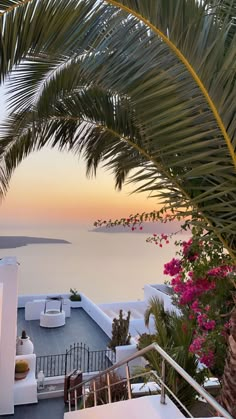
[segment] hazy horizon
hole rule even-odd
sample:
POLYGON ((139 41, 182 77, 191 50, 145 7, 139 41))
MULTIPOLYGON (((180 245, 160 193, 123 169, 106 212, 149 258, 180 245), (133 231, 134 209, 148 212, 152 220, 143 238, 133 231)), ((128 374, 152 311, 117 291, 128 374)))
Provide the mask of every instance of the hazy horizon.
POLYGON ((75 288, 96 302, 122 301, 143 299, 143 285, 148 284, 162 283, 168 278, 163 275, 163 265, 175 256, 176 248, 173 242, 181 237, 178 236, 171 240, 169 245, 165 245, 161 248, 146 242, 146 235, 130 232, 126 234, 119 233, 113 234, 91 232, 83 228, 64 228, 60 226, 58 230, 56 228, 48 229, 37 228, 18 230, 19 233, 44 237, 48 234, 52 238, 66 239, 71 244, 32 244, 16 248, 0 249, 0 258, 7 256, 16 256, 19 266, 19 294, 40 294, 69 292, 69 288, 75 288))

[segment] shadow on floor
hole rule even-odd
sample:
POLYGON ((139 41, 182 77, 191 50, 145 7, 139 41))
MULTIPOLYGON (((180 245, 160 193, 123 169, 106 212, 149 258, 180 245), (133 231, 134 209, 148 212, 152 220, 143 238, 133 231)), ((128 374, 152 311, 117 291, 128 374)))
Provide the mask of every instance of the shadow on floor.
POLYGON ((39 400, 38 404, 34 404, 21 406, 15 406, 15 415, 9 415, 5 416, 0 415, 0 417, 4 418, 25 419, 63 419, 65 411, 67 411, 67 407, 66 409, 63 398, 54 398, 48 399, 39 400))

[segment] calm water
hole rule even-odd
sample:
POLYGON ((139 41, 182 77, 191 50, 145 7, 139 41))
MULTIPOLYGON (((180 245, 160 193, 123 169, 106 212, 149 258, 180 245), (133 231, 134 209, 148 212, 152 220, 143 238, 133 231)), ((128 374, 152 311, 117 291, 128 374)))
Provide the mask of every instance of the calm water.
POLYGON ((65 227, 45 229, 41 228, 14 230, 2 230, 1 235, 22 235, 66 239, 72 244, 38 244, 12 249, 0 249, 0 256, 16 256, 19 263, 19 294, 43 293, 56 292, 68 292, 71 287, 76 288, 87 295, 96 302, 120 301, 143 299, 143 285, 149 283, 162 283, 166 278, 163 274, 163 264, 171 259, 175 254, 174 240, 161 249, 153 244, 148 244, 145 240, 148 234, 122 233, 105 233, 89 232, 86 227, 65 227))

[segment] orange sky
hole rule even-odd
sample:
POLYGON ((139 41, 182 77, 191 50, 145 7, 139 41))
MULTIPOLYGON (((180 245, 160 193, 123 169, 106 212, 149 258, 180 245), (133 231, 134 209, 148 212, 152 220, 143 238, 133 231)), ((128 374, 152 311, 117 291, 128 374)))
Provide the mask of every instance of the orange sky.
POLYGON ((28 157, 17 169, 12 178, 7 196, 0 206, 0 225, 9 224, 19 225, 24 224, 59 223, 92 222, 99 218, 110 218, 126 216, 132 213, 157 209, 155 198, 149 199, 143 194, 129 194, 132 190, 132 186, 127 187, 121 192, 115 191, 113 178, 111 174, 100 169, 96 179, 86 179, 84 163, 71 153, 63 153, 45 148, 45 149, 28 157))
MULTIPOLYGON (((0 226, 9 225, 60 223, 77 223, 82 222, 91 224, 98 219, 119 218, 134 213, 158 209, 155 198, 150 199, 144 194, 129 194, 136 186, 127 186, 120 192, 116 191, 112 174, 103 170, 99 170, 96 178, 90 179, 86 178, 85 165, 79 158, 71 153, 62 152, 45 148, 39 152, 32 154, 22 162, 13 175, 8 193, 0 206, 0 226)), ((6 107, 4 92, 4 88, 0 86, 0 123, 4 118, 6 107)))

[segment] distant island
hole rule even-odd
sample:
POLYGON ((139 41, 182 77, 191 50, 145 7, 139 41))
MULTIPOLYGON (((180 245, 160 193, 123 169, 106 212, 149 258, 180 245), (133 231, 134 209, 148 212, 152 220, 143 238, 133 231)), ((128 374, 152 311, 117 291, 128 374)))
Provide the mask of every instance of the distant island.
POLYGON ((26 246, 30 244, 71 244, 71 243, 67 241, 62 239, 42 238, 38 237, 18 236, 0 236, 0 249, 7 249, 21 247, 26 246))
MULTIPOLYGON (((163 233, 168 234, 170 234, 174 232, 177 232, 181 230, 181 226, 183 222, 176 221, 172 221, 172 222, 165 223, 157 222, 144 222, 141 226, 141 230, 139 224, 135 225, 136 229, 132 231, 131 227, 124 226, 120 225, 115 226, 110 228, 105 226, 99 227, 93 228, 95 229, 90 230, 90 232, 105 233, 136 233, 141 234, 145 233, 152 234, 154 233, 159 234, 163 233)), ((189 232, 185 233, 189 235, 189 232)), ((182 232, 184 234, 185 232, 182 232)))

